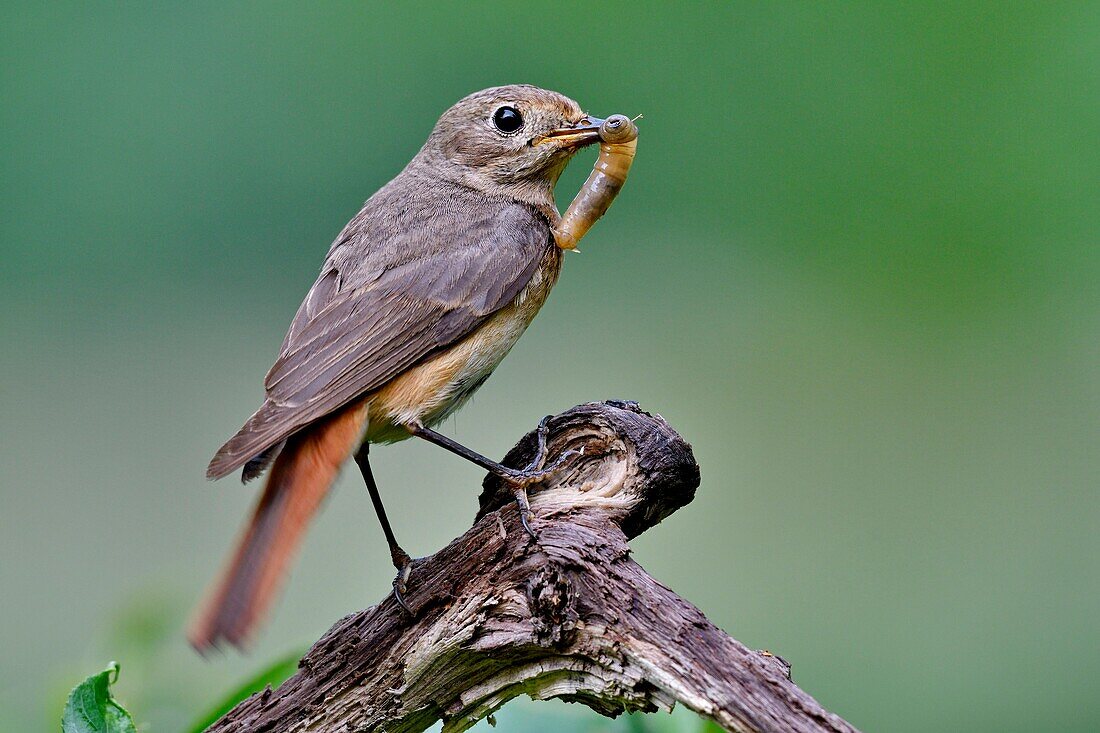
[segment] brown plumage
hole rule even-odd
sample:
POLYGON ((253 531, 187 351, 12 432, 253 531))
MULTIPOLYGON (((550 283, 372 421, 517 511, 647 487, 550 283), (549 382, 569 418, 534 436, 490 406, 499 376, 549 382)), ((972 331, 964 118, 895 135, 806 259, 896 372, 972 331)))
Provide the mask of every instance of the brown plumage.
POLYGON ((307 524, 318 508, 341 467, 359 441, 366 414, 361 406, 352 405, 324 418, 292 438, 274 462, 263 492, 243 535, 222 576, 204 605, 207 610, 196 618, 188 636, 202 649, 221 637, 235 645, 241 645, 277 590, 279 582, 300 542, 307 524))
POLYGON ((554 92, 521 85, 488 89, 463 99, 442 116, 422 149, 395 179, 374 194, 334 241, 317 278, 293 320, 276 361, 265 379, 265 400, 259 409, 217 453, 206 470, 209 478, 220 478, 243 466, 246 480, 273 462, 261 499, 227 568, 191 628, 190 641, 201 650, 222 640, 243 644, 270 602, 305 528, 343 464, 362 442, 390 442, 407 438, 416 426, 432 426, 452 412, 485 381, 538 311, 557 278, 562 258, 550 231, 558 217, 551 189, 573 152, 595 139, 587 133, 546 145, 534 144, 547 132, 587 125, 585 115, 575 102, 554 92), (506 106, 522 116, 521 128, 502 132, 495 120, 506 106))

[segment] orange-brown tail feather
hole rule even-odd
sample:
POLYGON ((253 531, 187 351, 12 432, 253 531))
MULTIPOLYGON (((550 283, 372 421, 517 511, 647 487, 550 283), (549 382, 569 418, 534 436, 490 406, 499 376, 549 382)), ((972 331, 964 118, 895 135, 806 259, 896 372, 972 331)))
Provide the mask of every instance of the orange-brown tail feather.
POLYGON ((262 495, 227 567, 203 604, 188 633, 191 643, 201 651, 216 645, 223 639, 236 646, 244 645, 274 598, 286 569, 299 545, 308 522, 316 512, 344 462, 356 445, 362 433, 365 411, 355 404, 309 426, 290 439, 277 458, 268 476, 262 495))

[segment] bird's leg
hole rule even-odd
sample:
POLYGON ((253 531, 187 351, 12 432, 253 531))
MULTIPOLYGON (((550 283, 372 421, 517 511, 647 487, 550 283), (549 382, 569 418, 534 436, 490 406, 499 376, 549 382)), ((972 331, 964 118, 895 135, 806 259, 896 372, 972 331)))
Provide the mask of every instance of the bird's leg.
POLYGON ((354 457, 363 477, 390 550, 392 562, 397 571, 393 584, 393 592, 397 601, 406 612, 413 614, 403 598, 406 591, 412 563, 409 555, 398 545, 387 516, 368 459, 369 445, 364 442, 354 457))
POLYGON ((519 469, 504 466, 419 423, 412 423, 405 426, 411 434, 437 445, 483 468, 507 482, 511 485, 524 529, 533 539, 537 539, 530 525, 531 513, 526 491, 528 485, 541 481, 558 469, 576 451, 566 451, 550 466, 544 466, 548 455, 547 438, 549 429, 547 424, 551 416, 545 416, 537 428, 538 443, 536 456, 525 468, 519 469))

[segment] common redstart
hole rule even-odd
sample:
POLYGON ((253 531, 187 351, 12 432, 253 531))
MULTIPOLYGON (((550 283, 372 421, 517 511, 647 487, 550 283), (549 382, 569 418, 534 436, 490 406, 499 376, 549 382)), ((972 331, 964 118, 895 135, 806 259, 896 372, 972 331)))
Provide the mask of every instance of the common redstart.
POLYGON ((363 475, 397 570, 393 593, 404 607, 411 561, 394 537, 368 462, 370 443, 389 443, 416 436, 435 443, 504 478, 515 487, 524 527, 529 530, 525 486, 546 475, 545 456, 523 470, 502 466, 431 429, 459 408, 487 379, 539 311, 560 273, 562 254, 551 231, 560 218, 553 197, 553 186, 574 152, 599 140, 600 119, 586 115, 575 101, 557 93, 524 84, 486 89, 464 98, 443 114, 424 145, 402 172, 371 197, 333 242, 318 276, 292 322, 273 367, 265 377, 265 401, 234 437, 218 450, 207 470, 207 478, 218 479, 242 467, 245 482, 270 469, 261 497, 222 576, 213 587, 188 636, 200 651, 224 641, 242 646, 269 605, 307 526, 347 458, 353 456, 363 475))

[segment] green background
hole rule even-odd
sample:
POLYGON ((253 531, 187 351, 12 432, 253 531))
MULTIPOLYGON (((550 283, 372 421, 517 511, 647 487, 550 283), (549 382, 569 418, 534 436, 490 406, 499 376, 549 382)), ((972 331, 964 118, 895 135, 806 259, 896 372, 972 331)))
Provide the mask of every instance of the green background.
MULTIPOLYGON (((266 661, 317 638, 338 617, 384 596, 392 573, 362 482, 348 471, 315 526, 275 613, 250 654, 199 659, 181 639, 188 610, 220 564, 258 489, 202 480, 206 460, 260 402, 262 377, 331 240, 364 199, 405 165, 443 109, 468 92, 499 83, 530 82, 565 92, 594 113, 645 114, 638 156, 627 190, 567 264, 548 306, 484 390, 443 430, 496 457, 542 416, 594 398, 629 397, 662 414, 694 445, 704 478, 696 501, 633 543, 638 561, 739 639, 790 659, 796 681, 828 707, 869 731, 1085 731, 1100 728, 1100 254, 1100 6, 1094 3, 663 4, 559 1, 530 4, 188 3, 5 3, 0 11, 0 336, 0 729, 55 730, 67 689, 115 657, 124 667, 117 694, 152 731, 175 731, 266 661)), ((380 449, 374 464, 399 537, 414 554, 430 554, 470 525, 481 473, 426 443, 380 449)), ((507 729, 619 729, 574 706, 525 703, 504 709, 507 729)), ((594 156, 585 152, 561 181, 560 204, 573 195, 594 156)))

